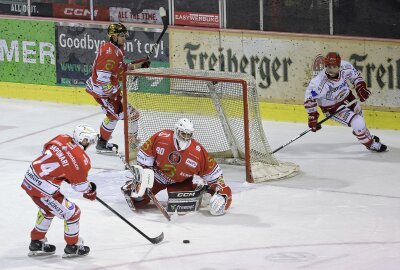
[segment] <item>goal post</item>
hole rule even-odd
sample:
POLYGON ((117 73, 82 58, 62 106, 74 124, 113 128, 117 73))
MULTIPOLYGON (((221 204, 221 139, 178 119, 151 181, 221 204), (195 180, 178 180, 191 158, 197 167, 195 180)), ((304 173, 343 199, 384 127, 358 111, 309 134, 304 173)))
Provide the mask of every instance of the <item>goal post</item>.
MULTIPOLYGON (((299 167, 291 162, 282 162, 276 159, 272 152, 265 135, 260 117, 257 89, 255 81, 252 76, 240 73, 172 68, 149 68, 125 72, 123 80, 123 100, 125 109, 129 105, 133 106, 139 113, 138 136, 141 144, 155 133, 163 129, 172 129, 179 118, 186 117, 193 121, 195 130, 194 136, 218 162, 223 163, 246 165, 246 182, 260 182, 290 177, 298 173, 299 167)), ((137 150, 131 142, 129 131, 132 124, 127 116, 127 110, 125 110, 124 125, 125 147, 125 155, 128 162, 136 158, 137 150)))

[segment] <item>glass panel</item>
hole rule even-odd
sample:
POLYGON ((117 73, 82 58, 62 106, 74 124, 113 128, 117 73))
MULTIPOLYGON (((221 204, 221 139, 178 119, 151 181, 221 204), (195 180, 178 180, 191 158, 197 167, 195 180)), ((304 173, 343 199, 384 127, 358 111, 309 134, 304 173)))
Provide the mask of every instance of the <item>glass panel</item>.
POLYGON ((263 9, 264 13, 264 25, 263 30, 268 31, 291 32, 321 34, 329 34, 329 0, 305 0, 301 1, 295 0, 264 0, 264 5, 263 9))
POLYGON ((338 35, 361 36, 373 37, 392 38, 400 39, 400 0, 382 0, 378 1, 374 0, 352 0, 340 1, 336 0, 334 3, 334 34, 338 35))
POLYGON ((227 28, 234 29, 260 30, 260 5, 259 0, 245 0, 247 1, 239 0, 227 0, 227 9, 226 13, 227 21, 227 28))

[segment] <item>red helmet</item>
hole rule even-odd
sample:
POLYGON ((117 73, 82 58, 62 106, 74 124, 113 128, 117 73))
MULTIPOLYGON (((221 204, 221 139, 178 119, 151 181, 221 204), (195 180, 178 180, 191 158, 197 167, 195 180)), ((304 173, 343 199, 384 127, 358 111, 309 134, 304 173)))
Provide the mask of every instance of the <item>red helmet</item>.
POLYGON ((335 52, 329 52, 326 56, 324 60, 325 67, 326 66, 340 66, 341 60, 341 58, 339 54, 335 52))

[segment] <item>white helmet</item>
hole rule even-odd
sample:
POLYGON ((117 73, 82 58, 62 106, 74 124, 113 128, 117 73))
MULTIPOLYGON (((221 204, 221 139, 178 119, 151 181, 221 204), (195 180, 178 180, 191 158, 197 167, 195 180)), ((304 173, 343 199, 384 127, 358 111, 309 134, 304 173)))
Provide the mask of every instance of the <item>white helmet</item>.
POLYGON ((74 129, 73 134, 73 140, 78 144, 82 146, 85 151, 90 145, 97 143, 98 135, 93 128, 92 128, 86 124, 80 124, 74 129), (83 144, 81 143, 86 139, 87 139, 87 143, 83 144))
POLYGON ((180 150, 185 150, 190 145, 194 130, 194 128, 193 124, 190 119, 184 118, 182 118, 178 120, 179 121, 175 124, 174 131, 174 138, 178 145, 180 150))

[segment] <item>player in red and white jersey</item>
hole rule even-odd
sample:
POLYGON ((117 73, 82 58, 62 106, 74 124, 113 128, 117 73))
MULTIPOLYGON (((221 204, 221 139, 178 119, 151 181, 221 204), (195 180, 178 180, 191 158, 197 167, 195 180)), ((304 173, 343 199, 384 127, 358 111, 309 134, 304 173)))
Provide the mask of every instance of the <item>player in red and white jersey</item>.
MULTIPOLYGON (((148 58, 139 59, 128 64, 124 64, 125 51, 124 46, 127 33, 127 29, 122 23, 114 23, 109 25, 107 32, 109 38, 109 42, 103 43, 98 50, 96 58, 93 64, 92 73, 91 77, 86 81, 86 91, 93 96, 96 102, 100 104, 103 111, 106 116, 101 125, 100 130, 100 136, 96 148, 100 152, 112 152, 114 147, 118 148, 117 144, 107 143, 117 124, 118 120, 123 120, 124 115, 123 113, 124 109, 122 103, 122 98, 120 84, 123 72, 140 68, 146 68, 150 66, 150 62, 148 58)), ((132 124, 131 123, 132 142, 135 143, 137 135, 137 123, 139 115, 137 111, 130 105, 128 105, 128 116, 132 124)))
MULTIPOLYGON (((154 172, 154 184, 151 190, 153 194, 157 194, 161 190, 166 189, 170 192, 183 191, 192 191, 196 189, 197 185, 193 183, 193 176, 197 175, 201 177, 209 187, 208 190, 213 196, 210 201, 210 212, 214 215, 222 215, 230 206, 232 199, 232 195, 230 187, 225 184, 222 171, 218 163, 212 158, 201 144, 192 138, 194 130, 192 122, 186 118, 181 118, 176 124, 174 130, 163 130, 156 133, 143 144, 137 156, 137 164, 145 168, 151 168, 154 172)), ((146 194, 141 198, 132 198, 132 202, 136 208, 141 208, 151 200, 146 194)))
MULTIPOLYGON (((355 99, 348 83, 348 80, 355 86, 356 92, 361 102, 365 102, 371 94, 360 72, 355 69, 349 62, 343 61, 338 53, 334 52, 329 52, 324 59, 325 68, 316 75, 310 82, 305 93, 305 100, 304 104, 308 114, 308 125, 314 133, 322 127, 318 123, 319 114, 317 110, 318 105, 322 111, 327 117, 333 114, 341 107, 355 99)), ((343 125, 346 125, 353 128, 353 133, 361 144, 366 146, 367 149, 377 152, 382 152, 387 150, 386 145, 382 144, 377 136, 371 135, 366 125, 362 109, 360 103, 358 101, 348 108, 346 108, 331 118, 343 125)))
POLYGON ((64 250, 66 257, 85 255, 90 251, 89 247, 83 245, 83 242, 79 238, 79 222, 81 211, 77 205, 65 197, 60 191, 60 187, 63 182, 69 183, 75 191, 82 192, 84 197, 91 200, 96 199, 96 185, 87 180, 88 172, 91 167, 90 159, 85 152, 88 146, 96 142, 98 135, 92 128, 83 124, 78 126, 74 129, 73 136, 65 135, 59 135, 54 138, 45 144, 41 155, 32 162, 27 171, 21 186, 39 208, 35 228, 31 231, 30 256, 48 254, 54 254, 55 250, 55 246, 47 243, 46 234, 50 226, 54 216, 64 220, 64 238, 67 244, 64 250))

